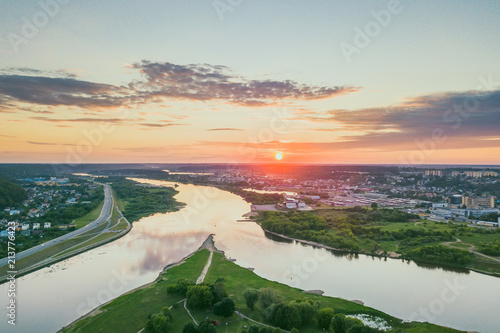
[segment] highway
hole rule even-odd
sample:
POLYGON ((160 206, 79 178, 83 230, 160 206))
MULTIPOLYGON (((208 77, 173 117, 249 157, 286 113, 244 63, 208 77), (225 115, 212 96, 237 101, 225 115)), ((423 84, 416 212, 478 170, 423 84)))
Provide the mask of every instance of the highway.
MULTIPOLYGON (((104 204, 99 217, 94 221, 90 223, 84 227, 51 240, 31 248, 19 253, 16 253, 15 257, 16 261, 40 251, 63 241, 79 235, 109 220, 112 214, 113 198, 111 192, 111 188, 108 184, 103 184, 105 197, 104 200, 104 204)), ((4 258, 0 259, 0 267, 6 265, 8 258, 4 258)))

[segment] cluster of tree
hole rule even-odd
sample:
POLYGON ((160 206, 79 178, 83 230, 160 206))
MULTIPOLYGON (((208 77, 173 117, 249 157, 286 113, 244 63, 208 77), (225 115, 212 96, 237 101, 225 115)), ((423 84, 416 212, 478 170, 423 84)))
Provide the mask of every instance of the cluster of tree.
POLYGON ((450 264, 464 266, 469 265, 473 258, 473 254, 466 250, 451 248, 445 246, 439 245, 433 245, 429 246, 425 246, 405 252, 402 256, 406 258, 418 261, 422 261, 441 264, 450 264))
POLYGON ((263 229, 292 237, 321 243, 335 248, 346 249, 354 251, 359 251, 359 245, 357 239, 351 238, 338 237, 331 234, 327 233, 328 226, 324 218, 308 212, 289 212, 285 214, 274 212, 265 212, 258 217, 263 229))
POLYGON ((482 215, 480 218, 480 220, 484 221, 497 222, 499 217, 499 214, 497 213, 490 213, 488 214, 482 215))
POLYGON ((343 314, 336 314, 332 316, 328 327, 325 327, 327 330, 331 328, 336 333, 379 333, 384 331, 374 328, 370 327, 366 325, 360 320, 352 317, 348 317, 343 314))
POLYGON ((127 202, 123 213, 128 220, 132 222, 138 220, 143 217, 156 213, 161 213, 178 210, 176 209, 181 204, 172 197, 179 192, 171 188, 149 188, 136 183, 123 177, 109 177, 106 181, 112 182, 112 187, 119 198, 127 202))
MULTIPOLYGON (((265 327, 265 326, 260 328, 256 325, 253 325, 247 329, 245 328, 240 331, 242 333, 280 333, 284 332, 280 329, 278 328, 265 327)), ((289 332, 294 333, 299 333, 299 330, 295 328, 294 328, 289 332)))
POLYGON ((167 286, 167 293, 170 294, 176 294, 185 297, 187 292, 188 288, 195 285, 194 282, 184 279, 179 279, 176 284, 171 284, 167 286))
POLYGON ((164 333, 171 332, 171 325, 173 318, 170 310, 168 307, 164 307, 160 313, 149 315, 145 325, 145 331, 149 333, 164 333))
POLYGON ((0 179, 0 208, 11 206, 18 204, 27 199, 27 194, 21 186, 16 183, 9 181, 0 179))
POLYGON ((244 200, 250 203, 255 205, 272 204, 276 204, 283 201, 283 196, 278 193, 258 193, 251 191, 246 191, 241 188, 243 187, 236 186, 223 186, 222 189, 223 189, 243 197, 244 200))
POLYGON ((325 218, 310 212, 289 212, 285 214, 277 212, 264 212, 259 215, 259 221, 264 229, 270 231, 296 238, 312 241, 336 248, 345 249, 356 252, 360 250, 359 238, 376 242, 401 240, 400 248, 415 246, 432 242, 453 240, 452 234, 447 231, 434 231, 421 228, 402 229, 395 231, 382 230, 381 227, 369 226, 377 223, 406 222, 418 216, 397 210, 382 209, 378 210, 368 210, 361 208, 354 207, 340 212, 333 211, 325 218), (331 227, 339 231, 336 236, 328 232, 331 227))
POLYGON ((191 322, 185 325, 183 329, 182 333, 215 333, 217 332, 216 328, 211 321, 207 320, 206 320, 202 322, 198 326, 195 324, 191 322))
POLYGON ((214 284, 210 284, 204 283, 196 285, 190 281, 184 279, 180 280, 175 284, 167 285, 167 293, 172 294, 178 294, 187 298, 187 305, 195 309, 203 309, 212 308, 212 312, 217 316, 228 317, 232 316, 235 310, 235 303, 232 299, 228 298, 228 294, 226 288, 225 283, 223 278, 218 278, 214 284))
POLYGON ((478 247, 478 251, 487 255, 496 256, 500 256, 500 239, 499 241, 498 239, 493 241, 485 243, 481 242, 479 246, 478 247))
MULTIPOLYGON (((339 314, 335 314, 333 309, 329 308, 321 308, 318 303, 309 299, 298 299, 288 302, 283 302, 275 289, 267 288, 262 288, 258 290, 250 288, 245 290, 243 294, 248 308, 254 310, 256 305, 259 304, 261 310, 265 321, 271 325, 294 332, 300 332, 297 330, 315 324, 321 329, 329 330, 333 325, 335 332, 343 333, 348 332, 352 333, 357 332, 379 332, 363 325, 362 321, 339 314), (357 330, 360 326, 364 330, 357 330), (356 329, 351 329, 351 327, 356 327, 356 329)), ((267 327, 259 328, 255 326, 243 332, 254 333, 273 333, 278 330, 267 327)))

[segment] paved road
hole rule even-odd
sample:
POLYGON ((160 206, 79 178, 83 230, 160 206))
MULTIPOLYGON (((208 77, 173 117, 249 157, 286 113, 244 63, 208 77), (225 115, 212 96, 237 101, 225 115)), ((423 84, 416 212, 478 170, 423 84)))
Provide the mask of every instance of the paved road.
MULTIPOLYGON (((111 192, 111 186, 104 184, 104 194, 105 192, 104 204, 99 217, 94 221, 82 228, 66 234, 24 251, 16 254, 16 261, 42 250, 63 241, 79 235, 109 220, 112 214, 113 199, 111 192)), ((7 265, 7 258, 2 258, 4 259, 0 259, 0 266, 7 265)))

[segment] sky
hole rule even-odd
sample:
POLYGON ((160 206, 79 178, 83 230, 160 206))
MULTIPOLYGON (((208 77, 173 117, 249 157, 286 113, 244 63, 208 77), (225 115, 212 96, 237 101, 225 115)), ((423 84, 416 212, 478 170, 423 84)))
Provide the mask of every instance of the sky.
POLYGON ((0 163, 243 163, 276 162, 339 164, 500 164, 500 96, 499 35, 500 1, 357 1, 173 0, 153 1, 0 0, 0 163), (281 162, 274 157, 282 153, 281 162))

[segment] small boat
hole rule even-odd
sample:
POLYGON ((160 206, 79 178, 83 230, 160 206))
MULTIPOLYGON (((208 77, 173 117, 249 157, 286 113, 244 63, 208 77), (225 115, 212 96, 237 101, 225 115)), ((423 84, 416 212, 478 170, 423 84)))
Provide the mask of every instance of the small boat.
POLYGON ((180 186, 177 184, 174 185, 175 189, 176 188, 180 186))

